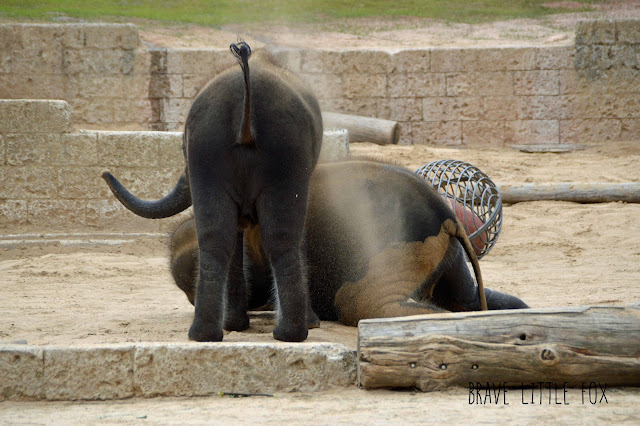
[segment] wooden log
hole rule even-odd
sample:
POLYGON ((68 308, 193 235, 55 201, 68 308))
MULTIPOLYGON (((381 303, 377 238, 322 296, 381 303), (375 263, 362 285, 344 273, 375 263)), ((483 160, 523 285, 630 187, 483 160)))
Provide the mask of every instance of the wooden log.
POLYGON ((561 183, 540 183, 510 184, 504 183, 498 185, 504 203, 510 204, 527 201, 553 200, 558 201, 570 201, 580 203, 593 203, 622 201, 630 203, 640 203, 640 182, 614 183, 581 183, 563 182, 561 183))
POLYGON ((339 128, 348 129, 350 142, 369 142, 382 145, 389 144, 397 144, 400 136, 400 129, 398 123, 394 121, 368 117, 330 112, 322 112, 324 129, 339 128))
POLYGON ((425 391, 446 389, 451 386, 467 386, 471 383, 501 383, 508 387, 519 387, 541 382, 549 382, 570 387, 592 382, 605 383, 609 386, 640 386, 640 307, 583 307, 578 308, 538 309, 439 314, 387 319, 373 319, 360 321, 358 328, 358 382, 364 388, 397 387, 416 387, 425 391))

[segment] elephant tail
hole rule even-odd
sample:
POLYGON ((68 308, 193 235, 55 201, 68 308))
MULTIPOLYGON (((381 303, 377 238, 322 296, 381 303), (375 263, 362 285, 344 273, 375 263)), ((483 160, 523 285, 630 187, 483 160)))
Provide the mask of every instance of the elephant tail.
POLYGON ((488 310, 485 291, 478 260, 473 247, 469 239, 465 229, 460 220, 456 218, 456 229, 454 235, 456 239, 460 242, 472 266, 476 279, 479 299, 480 303, 480 310, 488 310))
POLYGON ((185 210, 191 206, 192 202, 189 184, 185 174, 182 174, 172 191, 166 196, 159 200, 153 201, 146 201, 138 198, 132 194, 110 173, 106 171, 101 174, 117 199, 129 210, 135 214, 144 218, 157 219, 166 218, 177 214, 185 210))
POLYGON ((238 43, 234 43, 230 45, 230 50, 237 59, 242 69, 244 78, 244 107, 242 120, 238 142, 243 145, 250 146, 255 146, 255 140, 251 126, 251 99, 250 74, 248 60, 251 55, 251 49, 247 43, 239 39, 238 43))

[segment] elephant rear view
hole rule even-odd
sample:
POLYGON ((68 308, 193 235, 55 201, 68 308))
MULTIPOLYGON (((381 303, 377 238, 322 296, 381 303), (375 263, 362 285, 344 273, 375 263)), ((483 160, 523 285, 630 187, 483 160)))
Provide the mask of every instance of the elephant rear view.
POLYGON ((189 331, 190 339, 198 341, 221 341, 223 330, 243 330, 249 327, 249 319, 246 313, 247 291, 242 275, 243 261, 243 230, 258 225, 265 255, 273 271, 278 309, 278 323, 273 333, 276 339, 287 341, 306 340, 309 317, 314 315, 308 306, 308 292, 301 251, 306 213, 310 178, 317 162, 322 140, 322 118, 317 100, 295 75, 277 66, 266 53, 258 52, 254 56, 246 43, 231 44, 231 50, 241 65, 229 68, 216 76, 199 92, 188 113, 183 139, 183 147, 186 163, 185 172, 169 195, 158 201, 143 201, 132 195, 108 172, 103 176, 118 199, 130 210, 143 217, 160 218, 174 215, 193 205, 200 257, 194 321, 189 331))

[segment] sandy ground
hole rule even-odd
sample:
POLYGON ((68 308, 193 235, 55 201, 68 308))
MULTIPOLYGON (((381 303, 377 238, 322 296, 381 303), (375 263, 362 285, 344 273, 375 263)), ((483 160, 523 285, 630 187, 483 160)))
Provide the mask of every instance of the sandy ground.
POLYGON ((362 425, 405 424, 516 424, 520 425, 549 424, 573 424, 586 425, 609 424, 639 424, 640 416, 637 406, 640 399, 640 391, 629 389, 609 389, 605 392, 608 401, 592 405, 587 401, 582 405, 581 389, 567 389, 567 406, 562 399, 558 406, 553 395, 551 405, 546 398, 542 404, 522 404, 522 395, 517 389, 507 392, 507 406, 503 403, 487 405, 470 404, 467 389, 461 389, 432 393, 401 391, 367 391, 354 389, 308 394, 281 394, 274 397, 229 398, 225 397, 191 398, 162 398, 99 402, 47 402, 0 403, 0 423, 25 424, 141 424, 148 423, 171 424, 307 424, 339 424, 362 425))
MULTIPOLYGON (((49 244, 9 244, 7 239, 0 240, 0 313, 0 341, 26 341, 31 344, 59 344, 72 345, 107 342, 184 341, 194 311, 182 293, 173 285, 168 271, 166 236, 111 239, 111 245, 97 244, 78 245, 67 238, 48 237, 49 244)), ((637 423, 640 419, 640 389, 612 389, 606 405, 582 405, 580 389, 569 389, 569 405, 523 405, 515 390, 510 405, 470 406, 465 388, 429 394, 351 389, 315 394, 295 394, 238 400, 225 398, 164 399, 69 403, 33 402, 0 402, 0 422, 81 422, 134 423, 148 421, 165 423, 236 422, 254 421, 264 423, 287 421, 298 423, 391 423, 492 422, 497 420, 527 424, 548 418, 561 423, 595 423, 601 421, 637 423)), ((494 249, 480 262, 486 286, 517 295, 534 307, 593 305, 626 305, 640 301, 638 286, 640 275, 640 204, 612 203, 585 205, 566 202, 529 202, 504 207, 503 231, 494 249)), ((562 154, 526 154, 508 147, 492 147, 459 149, 416 146, 380 146, 369 144, 353 144, 351 152, 388 159, 413 170, 432 160, 450 158, 472 162, 498 182, 548 181, 605 182, 640 181, 640 142, 593 145, 581 151, 562 154)), ((356 349, 356 329, 325 321, 319 329, 311 330, 309 340, 339 342, 356 349)), ((272 320, 266 315, 257 315, 249 332, 226 334, 225 341, 271 341, 272 320)))

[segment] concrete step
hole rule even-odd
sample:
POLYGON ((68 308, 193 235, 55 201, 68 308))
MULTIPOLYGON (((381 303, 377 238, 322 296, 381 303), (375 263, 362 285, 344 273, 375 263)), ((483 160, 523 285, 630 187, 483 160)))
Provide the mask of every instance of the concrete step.
POLYGON ((343 345, 330 343, 195 343, 160 343, 111 344, 87 346, 39 346, 10 343, 0 345, 0 400, 98 400, 164 396, 202 396, 218 394, 272 394, 278 392, 311 392, 354 385, 356 376, 356 356, 343 345))

